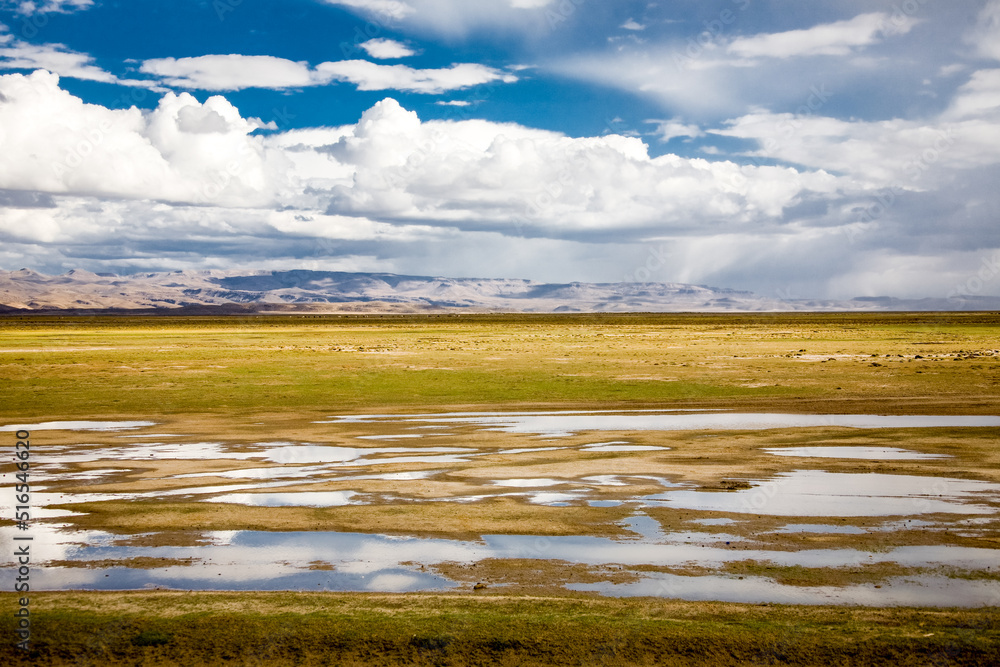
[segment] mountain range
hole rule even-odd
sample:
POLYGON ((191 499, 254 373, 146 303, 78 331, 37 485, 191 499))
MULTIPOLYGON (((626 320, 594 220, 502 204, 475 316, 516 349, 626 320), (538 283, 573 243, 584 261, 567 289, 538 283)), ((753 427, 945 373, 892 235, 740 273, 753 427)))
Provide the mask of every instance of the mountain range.
POLYGON ((299 270, 238 273, 211 270, 144 273, 122 276, 74 270, 62 275, 46 275, 27 269, 0 273, 0 308, 3 312, 50 311, 152 310, 165 312, 169 309, 233 312, 305 311, 310 312, 693 312, 802 311, 943 311, 1000 309, 1000 297, 979 296, 909 300, 886 297, 863 297, 847 300, 783 299, 764 297, 747 291, 674 283, 570 283, 554 284, 516 279, 476 279, 299 270))

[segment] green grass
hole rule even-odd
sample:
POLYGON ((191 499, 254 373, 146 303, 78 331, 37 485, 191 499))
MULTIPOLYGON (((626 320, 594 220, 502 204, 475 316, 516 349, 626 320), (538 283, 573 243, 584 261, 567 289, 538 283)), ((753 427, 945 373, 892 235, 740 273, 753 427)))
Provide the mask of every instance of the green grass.
MULTIPOLYGON (((7 641, 0 648, 0 661, 8 665, 133 664, 236 665, 639 665, 836 664, 851 665, 956 665, 995 664, 1000 658, 1000 635, 995 610, 881 610, 833 607, 795 607, 664 601, 569 598, 516 599, 463 596, 261 593, 137 593, 39 594, 44 604, 32 614, 32 654, 23 656, 7 641)), ((4 614, 0 630, 9 636, 13 622, 4 614)))
POLYGON ((748 315, 744 316, 539 316, 232 318, 0 318, 0 377, 6 390, 1 415, 17 419, 48 416, 79 417, 207 412, 309 411, 468 404, 494 405, 607 403, 656 405, 677 401, 757 401, 830 397, 862 399, 878 396, 994 397, 1000 384, 1000 366, 997 356, 946 364, 925 357, 937 354, 949 362, 962 351, 992 349, 1000 337, 1000 317, 989 315, 885 315, 871 316, 748 315), (855 359, 819 364, 795 359, 801 349, 812 355, 856 355, 855 359), (879 354, 881 367, 870 366, 870 354, 879 354))

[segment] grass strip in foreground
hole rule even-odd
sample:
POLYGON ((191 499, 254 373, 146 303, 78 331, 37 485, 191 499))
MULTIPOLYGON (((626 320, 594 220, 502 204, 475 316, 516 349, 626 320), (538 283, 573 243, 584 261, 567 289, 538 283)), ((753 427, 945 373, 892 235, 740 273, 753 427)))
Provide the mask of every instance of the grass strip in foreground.
MULTIPOLYGON (((1000 617, 997 609, 925 609, 755 605, 646 599, 625 600, 583 597, 508 597, 490 589, 475 595, 300 593, 288 592, 217 593, 168 591, 33 593, 32 598, 32 649, 29 655, 14 648, 12 615, 3 613, 0 663, 7 665, 166 665, 636 665, 836 664, 841 665, 980 665, 1000 663, 1000 617)), ((5 609, 14 609, 17 602, 12 594, 0 595, 5 609)))

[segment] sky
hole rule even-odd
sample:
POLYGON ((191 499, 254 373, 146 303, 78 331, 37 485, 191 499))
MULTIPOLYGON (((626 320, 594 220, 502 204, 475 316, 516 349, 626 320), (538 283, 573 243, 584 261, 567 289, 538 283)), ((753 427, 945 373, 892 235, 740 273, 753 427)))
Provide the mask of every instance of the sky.
POLYGON ((678 282, 742 289, 777 298, 928 297, 1000 294, 1000 0, 175 0, 160 3, 99 0, 0 0, 0 269, 63 273, 73 268, 112 273, 216 269, 240 271, 306 269, 568 282, 678 282))

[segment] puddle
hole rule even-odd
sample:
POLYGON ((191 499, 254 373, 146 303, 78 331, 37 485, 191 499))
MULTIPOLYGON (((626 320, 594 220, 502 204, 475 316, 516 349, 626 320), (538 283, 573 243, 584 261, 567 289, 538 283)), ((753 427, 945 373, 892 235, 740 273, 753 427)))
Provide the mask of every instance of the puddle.
POLYGON ((800 447, 764 448, 765 452, 780 456, 880 460, 926 460, 952 458, 948 455, 917 452, 893 447, 837 446, 808 446, 800 447))
POLYGON ((228 445, 216 442, 149 442, 117 447, 84 443, 77 445, 48 447, 38 459, 38 465, 43 465, 113 460, 179 459, 184 460, 241 460, 262 459, 281 464, 349 463, 363 465, 401 461, 399 458, 377 458, 387 454, 419 454, 426 460, 463 461, 462 457, 480 453, 478 449, 453 447, 349 447, 286 443, 258 443, 250 449, 243 445, 238 452, 228 445), (453 454, 449 457, 427 457, 426 454, 453 454))
POLYGON ((136 429, 155 425, 155 422, 141 421, 53 421, 33 424, 23 424, 0 426, 0 432, 9 432, 23 430, 31 431, 48 430, 99 431, 115 431, 136 429))
POLYGON ((52 465, 50 466, 39 466, 40 470, 31 472, 31 480, 34 482, 61 481, 65 480, 76 481, 90 481, 97 480, 112 475, 120 474, 122 469, 97 469, 81 471, 69 473, 61 470, 62 466, 52 465))
POLYGON ((536 447, 534 448, 520 448, 500 450, 494 453, 499 454, 509 454, 532 453, 568 449, 565 447, 536 447))
POLYGON ((579 500, 585 496, 585 492, 571 492, 567 493, 555 492, 540 492, 527 495, 530 503, 553 506, 567 506, 570 502, 579 500))
POLYGON ((701 525, 711 526, 714 525, 732 525, 738 523, 736 520, 728 518, 708 518, 704 519, 695 519, 690 522, 701 525))
MULTIPOLYGON (((918 520, 919 515, 941 513, 963 516, 962 531, 992 531, 1000 498, 1000 484, 942 477, 798 470, 751 482, 752 488, 732 491, 699 491, 691 484, 646 474, 630 465, 589 467, 577 478, 562 463, 587 452, 645 452, 670 449, 620 440, 550 447, 544 439, 601 431, 750 430, 823 426, 862 428, 1000 426, 999 417, 902 417, 859 415, 740 414, 721 411, 610 410, 350 416, 319 423, 351 425, 350 446, 271 441, 232 445, 216 442, 184 442, 189 436, 150 434, 115 435, 114 446, 85 444, 47 447, 32 467, 40 484, 32 495, 34 518, 57 517, 73 513, 44 506, 110 499, 189 497, 194 500, 262 507, 330 507, 395 501, 471 503, 506 496, 532 505, 610 507, 654 506, 760 515, 810 517, 810 523, 787 524, 772 533, 884 533, 921 528, 927 531, 955 531, 955 524, 918 520), (104 460, 127 461, 173 460, 249 462, 217 465, 248 468, 172 475, 211 485, 123 494, 60 494, 53 483, 101 483, 122 469, 73 470, 73 464, 104 460), (355 491, 283 491, 281 487, 307 489, 331 481, 360 480, 417 481, 461 471, 468 461, 504 461, 497 473, 467 496, 410 497, 405 484, 392 486, 392 496, 355 491), (505 449, 421 446, 415 439, 459 435, 470 427, 505 433, 505 449), (883 516, 894 517, 875 527, 838 526, 825 517, 883 516), (612 487, 659 485, 655 495, 631 497, 612 487), (498 455, 532 455, 568 449, 556 458, 476 459, 498 455), (391 435, 354 435, 360 424, 367 424, 391 435), (527 459, 534 467, 517 469, 527 459)), ((174 587, 179 589, 414 591, 445 590, 459 585, 426 569, 445 560, 469 564, 485 558, 540 558, 597 566, 715 567, 738 559, 808 567, 843 567, 888 561, 916 567, 939 564, 983 570, 996 565, 998 550, 946 546, 897 548, 880 554, 844 548, 791 551, 752 549, 746 539, 720 532, 740 518, 690 519, 695 525, 718 526, 719 532, 664 532, 658 522, 641 513, 621 523, 633 536, 621 539, 575 536, 494 535, 471 541, 340 533, 231 531, 206 534, 212 543, 194 547, 119 547, 117 537, 94 531, 71 531, 55 524, 33 523, 33 554, 48 560, 93 561, 141 557, 196 560, 196 564, 142 570, 123 567, 96 569, 40 566, 31 573, 41 589, 174 587)), ((990 596, 1000 600, 999 582, 912 577, 883 587, 797 588, 754 577, 705 576, 689 577, 636 571, 639 583, 570 586, 609 595, 659 595, 689 599, 803 603, 898 604, 893 600, 916 600, 929 605, 973 605, 990 596)), ((837 446, 764 449, 778 456, 915 460, 946 458, 900 448, 837 446)), ((153 426, 154 422, 58 422, 0 427, 3 431, 55 429, 121 431, 153 426)), ((14 527, 0 527, 0 563, 11 563, 14 527)), ((0 511, 13 510, 0 495, 0 511)), ((626 456, 606 459, 622 463, 626 456)))
POLYGON ((781 428, 840 427, 871 429, 886 428, 975 427, 1000 426, 1000 416, 933 416, 784 414, 641 410, 637 411, 586 411, 483 413, 449 413, 421 415, 358 415, 347 417, 336 417, 315 423, 344 423, 377 422, 388 419, 396 422, 456 425, 464 424, 484 427, 488 430, 517 434, 532 434, 547 437, 567 437, 583 432, 597 431, 758 430, 781 428))
POLYGON ((271 479, 294 478, 310 478, 329 470, 326 466, 273 466, 262 468, 249 468, 224 471, 180 474, 172 476, 172 479, 179 479, 209 477, 219 477, 237 479, 271 479))
POLYGON ((769 532, 779 534, 815 533, 828 534, 867 534, 868 530, 856 526, 844 525, 816 524, 789 524, 777 530, 769 532))
POLYGON ((590 476, 582 478, 581 481, 590 484, 601 486, 628 486, 625 482, 620 481, 619 477, 615 475, 598 475, 596 476, 590 476))
POLYGON ((536 479, 510 479, 493 481, 494 485, 506 487, 528 488, 537 487, 546 487, 569 483, 567 480, 563 480, 544 478, 536 479))
POLYGON ((833 473, 822 471, 800 470, 777 475, 773 480, 756 482, 752 489, 721 492, 707 492, 688 490, 671 491, 646 497, 644 501, 661 502, 667 506, 696 510, 787 516, 833 517, 910 515, 934 513, 975 514, 993 514, 997 510, 973 501, 997 501, 1000 497, 1000 484, 970 480, 868 473, 833 473))
MULTIPOLYGON (((744 560, 770 561, 779 566, 830 567, 856 566, 876 562, 894 562, 913 567, 952 566, 982 568, 996 563, 996 550, 955 547, 903 547, 877 554, 849 549, 813 550, 794 552, 719 548, 708 543, 677 544, 677 535, 661 533, 658 523, 643 515, 632 516, 624 523, 639 536, 624 540, 594 537, 547 537, 524 535, 490 535, 474 541, 325 532, 218 531, 203 535, 209 543, 191 547, 151 547, 119 546, 121 538, 95 531, 59 533, 57 527, 40 525, 34 530, 33 554, 39 558, 31 573, 38 590, 93 589, 132 589, 153 586, 182 589, 243 590, 429 591, 452 589, 458 584, 429 572, 427 567, 444 562, 471 564, 486 558, 547 558, 588 565, 616 565, 626 571, 637 564, 679 568, 689 564, 709 566, 744 560), (69 561, 84 565, 88 562, 137 558, 194 559, 191 566, 172 565, 153 569, 52 567, 46 561, 69 561)), ((993 603, 1000 592, 1000 582, 924 577, 897 578, 879 590, 870 585, 839 587, 798 587, 781 585, 764 578, 709 575, 694 577, 664 574, 636 573, 644 579, 633 584, 568 584, 567 589, 621 596, 635 595, 741 602, 841 603, 880 606, 906 603, 933 606, 976 606, 993 603)), ((5 526, 0 532, 8 546, 15 529, 5 526)), ((12 550, 0 552, 0 562, 10 565, 12 550)), ((13 568, 5 568, 5 577, 12 577, 13 568)))
POLYGON ((222 443, 204 442, 192 443, 138 443, 124 447, 110 447, 86 443, 74 446, 48 447, 37 458, 40 465, 100 461, 105 460, 147 460, 151 458, 158 460, 174 459, 189 460, 227 459, 244 460, 261 456, 253 453, 229 451, 222 443))
POLYGON ((593 592, 615 597, 638 597, 653 596, 696 601, 722 601, 742 603, 801 604, 835 604, 873 606, 910 606, 929 607, 960 606, 973 607, 995 605, 1000 596, 1000 583, 994 581, 978 582, 935 577, 892 578, 877 588, 872 585, 806 587, 783 585, 765 577, 738 577, 712 575, 691 577, 663 573, 645 577, 641 582, 622 584, 606 582, 586 584, 570 584, 565 587, 571 590, 593 592))
POLYGON ((581 448, 581 451, 590 452, 594 451, 611 452, 632 452, 662 450, 669 450, 669 447, 635 445, 615 444, 606 444, 604 445, 588 445, 581 448))
POLYGON ((442 470, 427 470, 423 471, 418 471, 376 474, 356 475, 345 476, 333 478, 337 481, 356 480, 376 480, 399 481, 415 481, 429 478, 442 473, 442 470))
POLYGON ((641 539, 651 542, 663 542, 668 538, 663 532, 659 522, 644 514, 636 514, 622 521, 621 525, 627 529, 641 537, 641 539))
POLYGON ((469 456, 474 456, 478 454, 467 454, 464 455, 413 456, 381 458, 368 458, 358 459, 349 463, 348 465, 373 465, 427 463, 433 463, 437 464, 448 463, 456 463, 467 462, 469 456))
POLYGON ((460 455, 445 456, 425 456, 429 453, 458 454, 466 456, 478 453, 477 449, 452 447, 390 448, 360 448, 314 445, 298 445, 289 443, 276 447, 270 447, 261 451, 259 455, 277 463, 345 463, 349 462, 353 465, 361 465, 406 462, 426 462, 431 461, 454 462, 466 460, 460 455), (383 454, 412 454, 421 454, 417 457, 371 458, 383 454))
POLYGON ((617 475, 599 475, 585 477, 577 479, 531 478, 517 478, 498 480, 493 480, 492 484, 497 486, 521 488, 541 488, 565 484, 585 484, 589 486, 627 486, 627 483, 621 481, 617 475))
POLYGON ((229 494, 208 499, 211 502, 229 503, 261 507, 299 506, 322 507, 334 507, 352 504, 352 498, 359 494, 354 491, 334 491, 330 492, 300 492, 278 493, 249 493, 229 494))

